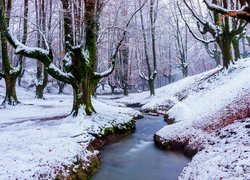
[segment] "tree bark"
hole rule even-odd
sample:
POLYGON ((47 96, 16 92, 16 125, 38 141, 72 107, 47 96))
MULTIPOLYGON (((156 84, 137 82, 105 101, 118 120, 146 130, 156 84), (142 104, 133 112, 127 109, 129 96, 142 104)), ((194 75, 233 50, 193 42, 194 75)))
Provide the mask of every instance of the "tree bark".
POLYGON ((150 92, 150 96, 154 96, 155 95, 155 91, 154 80, 150 80, 148 81, 150 92))
POLYGON ((232 42, 234 53, 234 60, 236 61, 240 59, 241 57, 240 49, 239 44, 239 40, 236 36, 235 38, 233 38, 232 42))
MULTIPOLYGON (((7 39, 6 35, 1 32, 4 32, 4 24, 0 24, 1 39, 2 55, 2 66, 4 74, 3 75, 4 80, 5 78, 6 91, 4 101, 2 102, 2 106, 6 106, 6 104, 11 105, 16 105, 20 103, 17 98, 16 91, 16 82, 19 75, 21 74, 22 70, 22 63, 20 62, 17 67, 13 67, 10 62, 9 58, 8 49, 7 39)), ((6 23, 7 27, 9 24, 9 18, 11 13, 12 5, 12 1, 10 0, 8 1, 7 2, 7 8, 6 15, 7 13, 6 23)), ((4 1, 0 1, 1 16, 5 17, 5 5, 4 1)), ((27 21, 24 21, 24 32, 28 31, 27 30, 27 21)), ((24 16, 27 17, 28 10, 24 10, 24 16)), ((24 44, 26 41, 26 37, 24 34, 23 39, 24 44)), ((25 7, 28 8, 27 5, 27 0, 25 0, 25 7)))

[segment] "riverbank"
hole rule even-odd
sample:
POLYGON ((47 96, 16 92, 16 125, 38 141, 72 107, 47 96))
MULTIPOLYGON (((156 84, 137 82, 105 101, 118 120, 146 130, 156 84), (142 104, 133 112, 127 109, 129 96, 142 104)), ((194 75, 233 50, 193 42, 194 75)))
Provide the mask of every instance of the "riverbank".
POLYGON ((178 175, 182 172, 182 170, 190 161, 190 159, 186 157, 181 153, 175 152, 167 152, 160 149, 156 147, 153 140, 153 136, 155 132, 166 125, 164 121, 162 116, 153 116, 144 114, 144 118, 140 120, 136 121, 136 131, 132 134, 126 137, 115 143, 110 144, 104 147, 100 152, 100 159, 101 164, 100 169, 96 172, 92 178, 94 180, 141 180, 159 180, 163 179, 166 180, 170 180, 177 179, 178 175))
MULTIPOLYGON (((76 118, 68 116, 71 108, 72 100, 71 96, 63 95, 45 95, 46 99, 42 100, 34 99, 32 92, 28 92, 24 89, 18 87, 17 91, 21 104, 15 107, 10 106, 0 110, 0 152, 2 155, 0 158, 0 179, 46 179, 63 178, 86 177, 97 169, 99 165, 98 155, 99 151, 95 150, 92 143, 97 139, 101 139, 105 137, 110 137, 114 134, 126 135, 134 130, 134 122, 133 117, 137 117, 141 115, 139 112, 129 108, 121 107, 117 107, 103 103, 97 100, 93 100, 93 103, 96 108, 97 114, 90 117, 81 115, 76 118)), ((0 102, 4 94, 3 81, 1 81, 0 92, 0 102)))
MULTIPOLYGON (((182 150, 188 156, 193 157, 191 162, 186 166, 179 177, 179 179, 249 179, 250 177, 250 140, 250 85, 249 81, 250 65, 250 59, 243 59, 230 66, 229 70, 224 70, 219 67, 210 71, 195 76, 189 77, 157 90, 155 97, 146 97, 145 93, 133 100, 133 103, 143 102, 142 111, 164 114, 166 121, 173 124, 164 127, 155 134, 154 138, 157 145, 163 149, 172 150, 182 150)), ((131 97, 119 99, 119 102, 128 103, 131 97)))

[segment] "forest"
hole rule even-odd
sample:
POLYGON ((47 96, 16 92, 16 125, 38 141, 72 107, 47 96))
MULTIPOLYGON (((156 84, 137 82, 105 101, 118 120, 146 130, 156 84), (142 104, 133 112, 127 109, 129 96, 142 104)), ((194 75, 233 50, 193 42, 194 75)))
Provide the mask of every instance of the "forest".
POLYGON ((0 0, 0 154, 0 179, 55 179, 134 180, 142 178, 146 180, 177 179, 250 179, 250 77, 250 0, 78 0, 0 0))

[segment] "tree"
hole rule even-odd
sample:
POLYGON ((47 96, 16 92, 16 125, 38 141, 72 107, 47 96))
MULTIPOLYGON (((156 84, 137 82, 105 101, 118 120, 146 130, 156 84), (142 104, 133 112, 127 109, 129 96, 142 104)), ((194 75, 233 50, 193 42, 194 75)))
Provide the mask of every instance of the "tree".
POLYGON ((208 0, 204 0, 204 1, 208 8, 209 9, 217 13, 219 13, 223 15, 228 16, 245 20, 249 23, 250 23, 250 1, 248 0, 233 0, 236 1, 231 3, 236 3, 236 4, 240 3, 241 7, 237 7, 236 9, 232 9, 228 7, 219 6, 214 0, 211 2, 208 0))
MULTIPOLYGON (((185 0, 182 2, 184 2, 186 6, 191 12, 193 16, 197 21, 198 28, 201 34, 209 34, 214 38, 209 40, 208 40, 200 38, 192 31, 181 11, 179 5, 179 10, 183 19, 187 26, 191 34, 199 41, 207 44, 215 42, 217 43, 220 49, 222 55, 223 67, 228 68, 230 63, 233 61, 232 48, 232 42, 235 37, 243 33, 244 30, 247 24, 246 22, 240 21, 234 26, 232 26, 232 22, 231 22, 229 17, 225 16, 225 17, 221 16, 219 13, 215 12, 213 14, 213 22, 210 22, 203 19, 196 14, 191 6, 185 0)), ((229 8, 226 0, 223 0, 219 3, 223 4, 223 8, 229 8)), ((213 3, 218 3, 217 0, 213 0, 213 3)))
POLYGON ((187 47, 188 49, 187 40, 187 34, 188 34, 187 30, 187 26, 185 26, 183 30, 184 30, 185 33, 182 33, 181 30, 181 25, 177 12, 176 6, 174 3, 174 10, 173 17, 175 26, 176 24, 175 30, 176 34, 175 36, 176 42, 176 46, 178 58, 180 62, 180 68, 182 72, 183 77, 187 77, 188 75, 188 65, 187 58, 188 52, 187 47))
MULTIPOLYGON (((0 3, 1 10, 0 8, 1 17, 5 17, 5 12, 7 16, 5 24, 1 23, 0 24, 1 39, 2 55, 2 63, 3 73, 0 73, 0 78, 4 78, 6 87, 6 92, 4 100, 2 103, 2 106, 6 106, 6 104, 13 105, 15 105, 19 103, 16 93, 16 82, 18 77, 22 72, 22 62, 20 58, 20 60, 17 67, 12 66, 12 65, 9 58, 9 54, 7 41, 7 37, 5 33, 3 33, 5 28, 4 25, 8 26, 10 21, 10 17, 12 5, 12 1, 10 0, 7 1, 7 6, 6 13, 4 9, 5 5, 5 1, 1 0, 0 3)), ((25 44, 27 40, 27 26, 28 6, 28 0, 24 0, 24 14, 23 33, 22 44, 25 44)))
POLYGON ((5 20, 4 7, 3 0, 0 0, 2 3, 0 7, 1 15, 0 19, 1 31, 8 39, 9 43, 16 49, 16 53, 34 59, 36 59, 44 64, 47 72, 53 77, 72 86, 73 90, 73 105, 72 112, 73 116, 77 116, 80 108, 82 107, 84 114, 89 115, 95 112, 95 110, 92 104, 91 97, 94 86, 101 79, 111 74, 114 68, 117 53, 127 33, 127 29, 133 17, 139 10, 142 6, 135 12, 132 15, 128 21, 122 37, 119 42, 118 42, 114 52, 111 57, 111 65, 109 69, 101 73, 95 72, 94 69, 96 58, 96 17, 95 19, 96 11, 96 0, 84 0, 84 30, 85 44, 75 44, 75 41, 73 33, 71 6, 72 4, 70 0, 61 0, 63 9, 65 49, 65 57, 62 59, 65 71, 60 70, 53 62, 53 55, 52 50, 48 45, 46 50, 41 48, 35 47, 30 48, 17 40, 9 31, 5 20))
MULTIPOLYGON (((43 0, 35 0, 36 18, 36 24, 38 28, 37 35, 37 47, 45 48, 46 44, 46 20, 46 16, 45 1, 43 0)), ((44 90, 47 85, 48 81, 48 74, 45 69, 43 64, 39 61, 37 61, 37 65, 36 82, 35 81, 36 89, 36 98, 41 99, 45 98, 44 97, 44 90)), ((50 31, 51 27, 51 19, 48 24, 48 31, 50 31)), ((50 0, 50 11, 52 11, 52 0, 50 0)), ((50 15, 50 19, 52 17, 51 13, 50 15)), ((49 46, 51 45, 49 44, 48 44, 49 46)))
MULTIPOLYGON (((147 75, 144 74, 140 72, 140 77, 148 82, 150 92, 150 96, 155 95, 155 85, 154 85, 157 74, 156 58, 155 41, 155 24, 157 17, 157 13, 154 13, 154 0, 150 0, 150 21, 151 29, 150 27, 151 33, 152 46, 153 58, 153 69, 151 69, 151 64, 149 59, 148 44, 147 40, 145 27, 144 22, 144 18, 142 12, 142 10, 140 10, 141 28, 142 29, 143 43, 144 47, 145 59, 147 67, 147 75)), ((141 1, 138 2, 141 3, 141 1)))

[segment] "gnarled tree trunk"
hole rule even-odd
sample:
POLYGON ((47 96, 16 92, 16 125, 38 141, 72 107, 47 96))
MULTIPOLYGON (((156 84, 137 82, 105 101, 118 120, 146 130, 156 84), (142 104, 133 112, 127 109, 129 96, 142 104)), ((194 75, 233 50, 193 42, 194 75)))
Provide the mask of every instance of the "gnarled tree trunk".
MULTIPOLYGON (((8 49, 7 39, 6 34, 2 33, 3 32, 5 28, 3 23, 1 24, 0 25, 1 38, 2 56, 2 60, 3 72, 2 76, 5 80, 6 90, 4 101, 2 102, 2 106, 6 106, 6 104, 13 105, 15 105, 19 103, 16 93, 16 82, 18 77, 22 72, 22 61, 19 62, 17 67, 13 67, 10 62, 9 58, 8 49)), ((28 0, 24 0, 24 16, 26 19, 24 20, 23 29, 24 32, 22 41, 25 45, 27 38, 27 26, 28 6, 28 0)), ((6 13, 7 15, 6 22, 6 26, 10 25, 9 24, 9 19, 11 12, 12 5, 12 1, 10 0, 9 0, 7 5, 7 9, 6 13)), ((1 16, 5 17, 5 5, 4 1, 0 1, 0 10, 1 16)))

